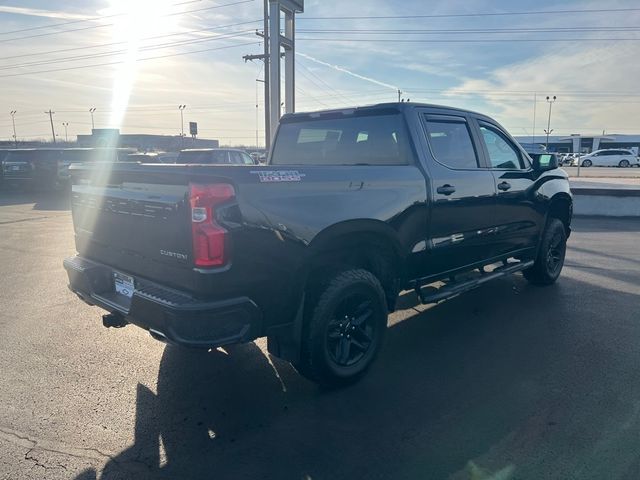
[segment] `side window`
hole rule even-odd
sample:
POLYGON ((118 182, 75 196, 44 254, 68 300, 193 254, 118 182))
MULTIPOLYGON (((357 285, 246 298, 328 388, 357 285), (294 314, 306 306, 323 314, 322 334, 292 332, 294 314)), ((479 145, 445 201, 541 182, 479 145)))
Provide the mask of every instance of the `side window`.
POLYGON ((480 128, 489 156, 492 167, 498 169, 524 169, 524 163, 518 150, 503 134, 496 129, 482 124, 480 128))
POLYGON ((443 120, 436 119, 432 116, 428 116, 425 121, 428 141, 432 152, 436 160, 440 163, 452 169, 471 169, 478 168, 478 162, 476 152, 474 148, 466 121, 464 119, 456 120, 443 119, 443 120))
POLYGON ((245 153, 241 153, 243 163, 246 165, 254 165, 255 163, 253 159, 249 155, 245 153))

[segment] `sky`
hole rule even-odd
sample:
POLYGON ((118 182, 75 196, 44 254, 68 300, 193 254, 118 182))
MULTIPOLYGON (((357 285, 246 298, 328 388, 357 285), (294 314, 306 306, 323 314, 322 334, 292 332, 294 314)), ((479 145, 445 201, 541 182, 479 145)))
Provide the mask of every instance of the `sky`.
MULTIPOLYGON (((304 12, 296 17, 296 110, 305 111, 397 101, 399 88, 404 99, 467 108, 493 116, 515 136, 532 135, 535 108, 535 135, 544 135, 549 107, 545 97, 555 95, 551 127, 557 135, 607 133, 640 134, 640 5, 635 1, 505 1, 420 0, 386 1, 306 0, 304 12)), ((262 53, 261 38, 254 33, 261 28, 262 0, 93 0, 79 1, 5 0, 0 7, 0 140, 10 140, 13 134, 10 112, 14 110, 17 139, 52 139, 48 110, 52 110, 57 139, 64 139, 66 129, 69 140, 91 131, 90 108, 95 107, 95 128, 120 128, 122 133, 180 134, 181 127, 179 105, 186 105, 183 122, 198 121, 199 137, 219 139, 223 145, 252 145, 264 143, 262 87, 263 69, 262 62, 243 62, 242 55, 262 53)))

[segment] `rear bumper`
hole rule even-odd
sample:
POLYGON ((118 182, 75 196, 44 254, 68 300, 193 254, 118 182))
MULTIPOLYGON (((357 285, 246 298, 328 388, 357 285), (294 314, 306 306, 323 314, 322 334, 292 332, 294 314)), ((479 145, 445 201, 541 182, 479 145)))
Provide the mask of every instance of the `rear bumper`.
POLYGON ((86 303, 98 306, 110 312, 122 315, 127 322, 147 330, 156 338, 170 343, 189 347, 210 348, 237 343, 247 342, 256 338, 262 322, 262 315, 256 304, 248 297, 241 297, 212 302, 203 302, 192 297, 188 294, 143 279, 135 278, 135 290, 131 299, 115 292, 113 276, 114 271, 111 267, 78 256, 65 259, 63 263, 69 278, 69 288, 86 303))

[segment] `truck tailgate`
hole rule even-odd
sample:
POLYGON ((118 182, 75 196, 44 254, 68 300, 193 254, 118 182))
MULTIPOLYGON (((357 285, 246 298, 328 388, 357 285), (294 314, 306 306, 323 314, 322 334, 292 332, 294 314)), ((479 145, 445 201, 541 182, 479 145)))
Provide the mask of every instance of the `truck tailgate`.
MULTIPOLYGON (((72 167, 74 182, 72 189, 72 212, 78 253, 84 257, 107 265, 128 275, 152 279, 163 279, 164 284, 197 293, 200 273, 194 269, 192 250, 191 217, 189 198, 189 184, 192 180, 192 169, 185 167, 142 165, 132 164, 124 165, 112 164, 108 166, 88 167, 72 167)), ((231 182, 228 178, 209 177, 199 181, 212 182, 231 182)))

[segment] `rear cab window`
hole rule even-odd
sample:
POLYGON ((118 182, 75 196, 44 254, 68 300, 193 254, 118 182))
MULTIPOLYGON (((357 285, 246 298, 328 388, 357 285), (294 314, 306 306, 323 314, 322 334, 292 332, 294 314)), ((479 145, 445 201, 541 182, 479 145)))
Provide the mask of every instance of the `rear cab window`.
POLYGON ((365 114, 334 117, 304 118, 285 121, 280 125, 273 149, 271 165, 408 165, 411 160, 411 150, 403 117, 399 112, 388 114, 365 114))
POLYGON ((449 168, 457 170, 476 169, 479 167, 478 156, 474 146, 468 124, 465 118, 445 115, 438 115, 424 114, 423 119, 426 130, 428 143, 434 158, 437 162, 449 168))

